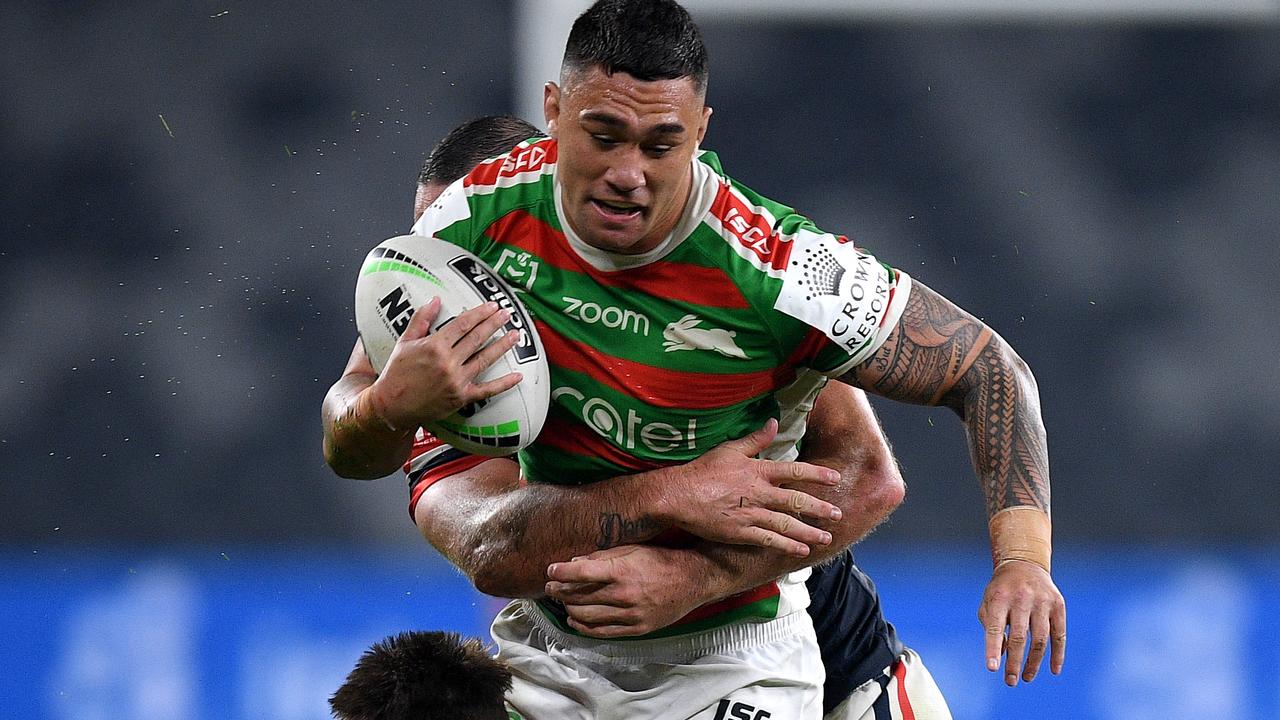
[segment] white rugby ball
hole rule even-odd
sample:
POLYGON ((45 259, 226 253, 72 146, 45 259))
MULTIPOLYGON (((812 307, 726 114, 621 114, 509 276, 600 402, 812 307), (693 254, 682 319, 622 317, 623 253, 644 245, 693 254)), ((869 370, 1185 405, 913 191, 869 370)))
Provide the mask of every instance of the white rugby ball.
POLYGON ((480 383, 518 370, 524 377, 515 387, 483 401, 466 406, 453 415, 424 427, 460 451, 490 456, 511 455, 530 444, 542 429, 549 404, 549 369, 544 348, 533 325, 532 319, 509 285, 473 253, 437 238, 410 235, 390 238, 373 249, 366 258, 357 281, 354 305, 358 332, 374 369, 381 373, 415 310, 437 296, 441 298, 441 310, 430 331, 434 332, 465 311, 492 300, 511 311, 511 318, 494 336, 495 340, 514 330, 522 332, 521 340, 476 379, 480 383))

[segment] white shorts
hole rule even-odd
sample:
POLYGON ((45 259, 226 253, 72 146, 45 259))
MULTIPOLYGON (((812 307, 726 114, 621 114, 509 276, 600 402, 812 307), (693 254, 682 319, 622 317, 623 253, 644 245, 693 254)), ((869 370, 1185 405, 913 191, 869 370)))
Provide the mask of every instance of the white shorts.
POLYGON ((510 666, 514 686, 507 697, 509 707, 526 720, 820 720, 822 713, 822 686, 824 672, 809 616, 803 610, 766 623, 743 623, 677 637, 648 640, 605 641, 568 634, 556 627, 531 600, 511 602, 495 619, 491 632, 498 645, 498 657, 510 666))
POLYGON ((869 680, 854 690, 847 699, 825 716, 823 720, 952 720, 952 716, 940 690, 918 654, 909 648, 905 648, 903 653, 893 665, 885 669, 883 676, 869 680))

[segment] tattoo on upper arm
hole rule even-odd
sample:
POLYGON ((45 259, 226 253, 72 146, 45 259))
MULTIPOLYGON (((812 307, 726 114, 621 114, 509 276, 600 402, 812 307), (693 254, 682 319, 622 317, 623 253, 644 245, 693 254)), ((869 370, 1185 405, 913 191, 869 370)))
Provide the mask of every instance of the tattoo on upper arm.
POLYGON ((905 401, 933 405, 942 404, 961 410, 961 400, 953 391, 979 354, 990 344, 993 334, 981 323, 921 284, 915 283, 896 331, 874 356, 864 363, 858 373, 860 379, 872 379, 867 388, 878 394, 905 401))
POLYGON ((903 401, 951 407, 966 420, 971 449, 990 515, 1008 507, 1031 505, 1049 512, 1049 487, 1046 444, 1035 387, 1006 344, 985 325, 922 284, 915 283, 896 331, 875 355, 854 371, 859 384, 872 392, 903 401))

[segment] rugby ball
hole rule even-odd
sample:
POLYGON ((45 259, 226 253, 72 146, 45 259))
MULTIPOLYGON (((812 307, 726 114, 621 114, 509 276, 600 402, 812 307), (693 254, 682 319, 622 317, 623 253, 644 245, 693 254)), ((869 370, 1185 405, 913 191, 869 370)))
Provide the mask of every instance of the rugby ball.
POLYGON ((429 332, 434 332, 463 312, 492 300, 512 312, 510 318, 494 337, 494 341, 512 330, 521 331, 521 340, 476 379, 480 383, 518 370, 524 378, 513 388, 463 408, 450 417, 425 425, 426 429, 459 450, 479 455, 502 456, 514 454, 532 442, 541 430, 549 405, 549 369, 544 349, 529 314, 510 286, 474 254, 437 238, 410 235, 390 238, 373 249, 364 260, 356 285, 354 308, 358 333, 374 369, 381 373, 415 310, 437 296, 441 299, 441 312, 429 332))

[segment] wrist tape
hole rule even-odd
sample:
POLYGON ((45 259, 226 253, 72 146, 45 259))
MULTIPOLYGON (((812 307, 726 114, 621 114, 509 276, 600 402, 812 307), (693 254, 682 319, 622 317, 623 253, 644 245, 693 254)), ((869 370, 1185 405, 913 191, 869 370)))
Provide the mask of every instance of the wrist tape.
POLYGON ((1015 560, 1031 562, 1050 572, 1052 547, 1051 542, 1051 522, 1049 516, 1038 508, 1027 506, 1019 506, 998 511, 989 521, 989 530, 992 552, 993 568, 997 568, 1006 563, 1015 560))

